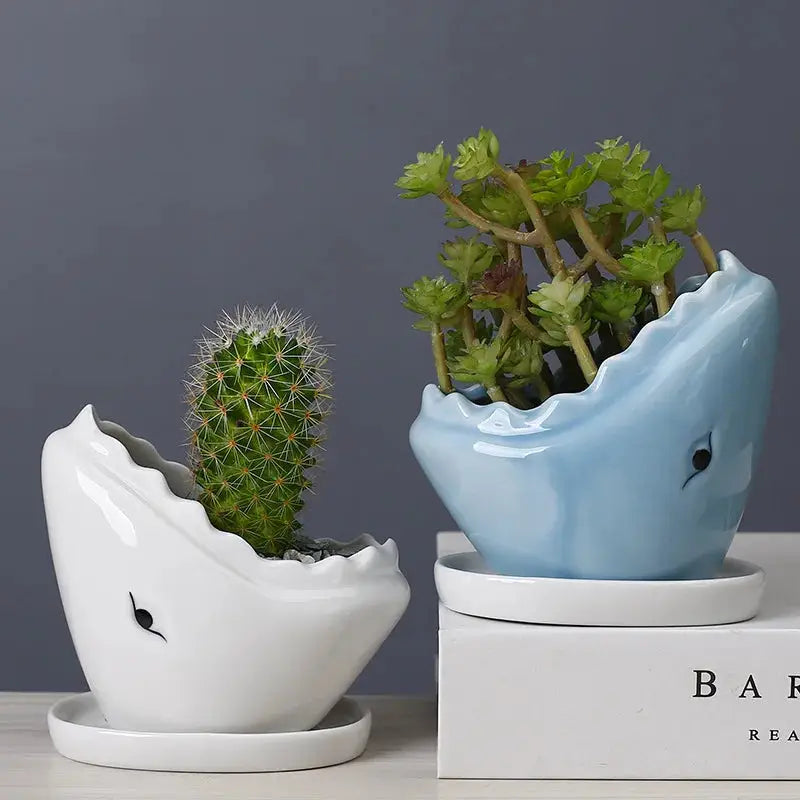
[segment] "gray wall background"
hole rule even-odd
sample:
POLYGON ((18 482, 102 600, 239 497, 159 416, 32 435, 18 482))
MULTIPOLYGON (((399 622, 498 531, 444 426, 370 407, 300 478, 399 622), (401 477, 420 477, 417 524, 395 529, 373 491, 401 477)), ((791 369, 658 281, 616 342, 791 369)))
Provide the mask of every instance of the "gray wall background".
POLYGON ((397 539, 415 596, 404 620, 359 682, 361 691, 418 692, 432 690, 436 622, 431 572, 434 532, 453 525, 413 461, 406 439, 422 386, 431 376, 428 346, 399 302, 399 287, 436 268, 435 253, 445 235, 435 201, 401 202, 392 186, 404 163, 442 139, 451 146, 483 124, 495 128, 507 157, 540 157, 558 146, 585 152, 595 139, 621 134, 646 143, 680 183, 702 182, 710 201, 705 224, 710 240, 775 279, 783 299, 783 339, 772 418, 761 468, 742 528, 797 531, 796 446, 800 424, 796 415, 798 294, 797 233, 798 134, 796 33, 800 25, 800 2, 494 2, 208 2, 204 0, 71 2, 0 2, 0 235, 3 446, 0 450, 0 603, 3 624, 0 689, 72 689, 83 685, 63 617, 47 546, 38 475, 40 446, 49 431, 68 422, 86 402, 157 444, 166 457, 182 458, 181 380, 194 339, 221 311, 243 301, 303 308, 336 346, 337 413, 331 427, 326 471, 306 519, 308 532, 345 537, 364 530, 397 539))

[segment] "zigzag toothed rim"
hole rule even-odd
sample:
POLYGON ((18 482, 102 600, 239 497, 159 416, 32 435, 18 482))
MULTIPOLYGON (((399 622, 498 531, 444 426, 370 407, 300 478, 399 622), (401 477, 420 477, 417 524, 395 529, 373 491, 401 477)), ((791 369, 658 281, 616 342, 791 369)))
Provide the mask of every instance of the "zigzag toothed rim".
POLYGON ((352 587, 368 579, 399 572, 397 546, 391 538, 380 544, 366 533, 352 541, 365 543, 363 549, 350 556, 334 555, 312 563, 289 560, 273 560, 260 557, 244 539, 233 533, 218 530, 212 526, 201 503, 187 496, 179 496, 175 490, 184 490, 188 496, 193 484, 191 472, 181 464, 163 459, 149 441, 133 435, 114 422, 101 420, 90 403, 83 408, 71 424, 51 434, 54 440, 67 436, 77 448, 78 457, 103 460, 103 467, 138 496, 151 498, 152 504, 167 515, 172 526, 212 558, 265 589, 343 588, 352 587))
POLYGON ((669 312, 665 316, 649 322, 625 351, 610 357, 602 363, 592 384, 581 392, 554 394, 535 409, 521 410, 505 402, 494 402, 487 405, 477 405, 459 392, 445 395, 432 383, 423 390, 422 412, 444 424, 477 426, 482 433, 506 436, 527 435, 568 425, 582 419, 589 419, 592 412, 624 382, 627 372, 641 370, 653 361, 654 354, 663 351, 669 340, 676 336, 689 320, 697 317, 711 303, 724 300, 745 280, 767 280, 751 272, 728 250, 719 252, 720 269, 707 278, 699 288, 679 295, 669 312))

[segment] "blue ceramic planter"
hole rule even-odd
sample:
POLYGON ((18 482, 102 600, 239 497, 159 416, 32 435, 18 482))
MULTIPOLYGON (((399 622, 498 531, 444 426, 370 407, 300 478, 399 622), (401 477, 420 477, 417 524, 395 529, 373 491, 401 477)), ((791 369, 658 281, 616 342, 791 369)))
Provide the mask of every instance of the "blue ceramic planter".
POLYGON ((421 411, 410 431, 411 446, 421 466, 452 516, 493 569, 502 574, 600 579, 685 579, 713 577, 722 563, 741 518, 756 465, 769 403, 778 324, 776 293, 770 281, 747 270, 730 252, 720 253, 720 270, 704 281, 691 279, 666 316, 647 325, 627 350, 604 361, 593 384, 581 393, 555 395, 535 410, 521 411, 502 402, 479 406, 457 393, 445 396, 432 384, 424 389, 421 411))

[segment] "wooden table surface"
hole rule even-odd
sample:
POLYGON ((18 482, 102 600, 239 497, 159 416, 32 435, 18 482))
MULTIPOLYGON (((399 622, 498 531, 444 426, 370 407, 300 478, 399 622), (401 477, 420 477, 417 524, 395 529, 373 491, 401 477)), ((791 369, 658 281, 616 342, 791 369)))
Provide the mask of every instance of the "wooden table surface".
POLYGON ((46 709, 62 695, 39 693, 0 693, 0 800, 134 800, 254 800, 302 798, 306 800, 417 800, 432 798, 520 798, 716 798, 800 798, 800 782, 700 782, 476 781, 436 780, 436 711, 433 699, 377 697, 362 698, 373 711, 373 732, 366 753, 354 762, 324 769, 282 774, 200 774, 156 773, 103 768, 68 761, 54 752, 46 728, 46 709))

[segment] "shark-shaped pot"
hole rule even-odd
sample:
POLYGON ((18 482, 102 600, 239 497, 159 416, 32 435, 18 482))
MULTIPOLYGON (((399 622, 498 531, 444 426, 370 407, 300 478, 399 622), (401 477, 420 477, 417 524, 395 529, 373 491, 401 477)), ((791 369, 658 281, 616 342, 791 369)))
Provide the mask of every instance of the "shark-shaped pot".
POLYGON ((691 278, 669 312, 646 326, 627 350, 604 361, 593 383, 581 393, 555 395, 533 410, 519 410, 503 402, 479 406, 460 394, 443 395, 434 385, 424 389, 421 410, 409 433, 412 450, 444 504, 492 569, 504 575, 633 580, 710 578, 717 574, 739 523, 754 474, 769 404, 778 325, 776 294, 770 281, 747 270, 730 252, 720 253, 720 270, 704 280, 691 278))
POLYGON ((42 458, 43 488, 51 549, 67 621, 86 679, 109 725, 116 729, 166 732, 286 732, 310 729, 322 720, 351 684, 401 617, 409 601, 409 587, 398 567, 397 549, 392 539, 381 545, 366 536, 354 556, 333 555, 314 563, 261 559, 241 537, 213 529, 201 504, 192 499, 192 475, 183 465, 163 460, 152 446, 113 423, 99 420, 90 405, 68 426, 48 436, 42 458))

